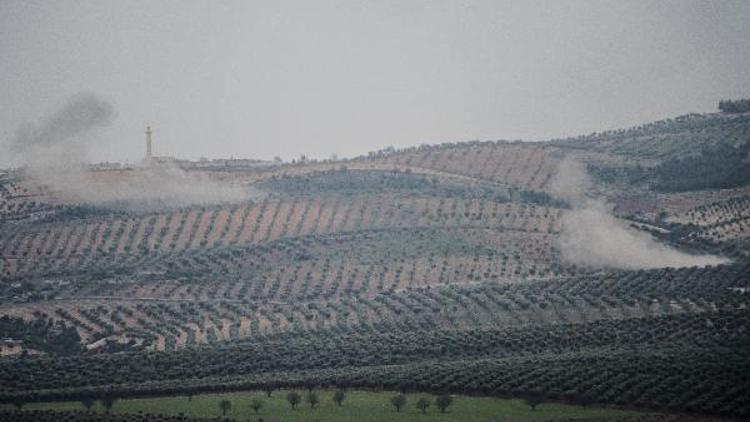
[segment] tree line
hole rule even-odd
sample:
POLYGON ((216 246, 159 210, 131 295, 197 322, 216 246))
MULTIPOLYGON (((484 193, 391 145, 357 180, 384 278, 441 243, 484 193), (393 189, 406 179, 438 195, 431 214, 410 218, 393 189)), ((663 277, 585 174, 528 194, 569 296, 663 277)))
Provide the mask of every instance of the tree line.
POLYGON ((721 112, 728 113, 743 113, 750 112, 750 99, 740 99, 738 100, 724 100, 720 101, 718 107, 721 112))

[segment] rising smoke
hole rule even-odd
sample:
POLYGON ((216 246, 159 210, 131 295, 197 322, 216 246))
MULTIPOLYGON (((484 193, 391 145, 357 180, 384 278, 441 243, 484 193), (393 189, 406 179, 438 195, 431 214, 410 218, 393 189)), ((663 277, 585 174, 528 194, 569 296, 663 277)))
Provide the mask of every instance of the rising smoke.
POLYGON ((612 206, 600 199, 592 198, 585 195, 590 191, 591 183, 582 163, 566 157, 561 163, 557 173, 551 184, 552 193, 571 204, 571 209, 563 214, 560 246, 563 259, 570 263, 591 268, 647 269, 651 268, 717 265, 729 261, 723 258, 707 255, 694 255, 682 252, 660 243, 649 234, 633 228, 612 214, 612 206))
POLYGON ((241 201, 252 196, 249 191, 238 186, 213 181, 207 175, 184 171, 175 165, 149 166, 138 170, 117 172, 91 172, 85 163, 90 149, 100 138, 100 129, 109 125, 114 117, 114 109, 110 103, 92 94, 79 94, 68 99, 64 106, 35 125, 26 125, 20 129, 10 145, 10 149, 25 166, 27 175, 35 182, 50 189, 67 202, 84 203, 130 210, 148 210, 197 204, 209 204, 241 201))

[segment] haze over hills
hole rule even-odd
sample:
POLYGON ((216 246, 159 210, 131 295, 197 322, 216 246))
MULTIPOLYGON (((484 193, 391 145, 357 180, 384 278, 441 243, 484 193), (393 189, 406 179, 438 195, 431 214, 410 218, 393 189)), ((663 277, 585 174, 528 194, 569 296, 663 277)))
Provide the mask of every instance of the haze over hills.
POLYGON ((662 422, 734 422, 750 418, 750 58, 750 0, 686 0, 410 0, 285 0, 36 2, 0 0, 0 422, 662 422))
POLYGON ((109 113, 94 97, 79 97, 20 139, 29 164, 25 169, 4 171, 0 179, 0 332, 2 344, 0 400, 68 400, 103 393, 121 396, 264 388, 328 386, 399 389, 512 396, 535 390, 551 399, 750 418, 748 290, 750 286, 750 114, 747 110, 683 116, 630 129, 538 143, 472 142, 382 150, 357 158, 286 163, 231 160, 208 163, 179 162, 150 157, 140 166, 89 167, 69 145, 85 150, 88 134, 109 113), (52 153, 61 147, 67 152, 65 161, 52 153))

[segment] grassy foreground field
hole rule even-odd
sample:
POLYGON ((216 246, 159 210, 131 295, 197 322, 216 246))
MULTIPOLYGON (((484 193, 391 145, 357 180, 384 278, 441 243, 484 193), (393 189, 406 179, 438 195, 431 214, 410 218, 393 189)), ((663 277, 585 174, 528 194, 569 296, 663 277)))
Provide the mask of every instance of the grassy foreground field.
MULTIPOLYGON (((239 420, 264 421, 324 421, 328 422, 343 421, 467 421, 543 421, 566 418, 637 415, 637 412, 603 408, 585 408, 578 406, 553 403, 542 403, 533 412, 523 401, 480 397, 454 396, 453 405, 443 414, 435 405, 435 397, 425 394, 407 394, 407 404, 397 413, 389 400, 396 392, 349 391, 341 408, 332 401, 333 391, 317 391, 321 403, 313 409, 304 401, 307 391, 298 391, 304 400, 292 411, 286 399, 287 391, 275 391, 269 399, 263 392, 197 395, 189 399, 185 397, 171 397, 118 400, 111 410, 115 413, 151 413, 205 417, 221 416, 219 404, 222 400, 231 400, 231 408, 227 413, 227 417, 239 420), (424 416, 416 406, 419 397, 428 397, 432 403, 424 416), (263 407, 256 416, 249 404, 254 397, 263 400, 263 407)), ((83 406, 78 402, 28 404, 24 409, 83 410, 83 406)), ((103 408, 98 402, 92 410, 102 412, 103 408)))

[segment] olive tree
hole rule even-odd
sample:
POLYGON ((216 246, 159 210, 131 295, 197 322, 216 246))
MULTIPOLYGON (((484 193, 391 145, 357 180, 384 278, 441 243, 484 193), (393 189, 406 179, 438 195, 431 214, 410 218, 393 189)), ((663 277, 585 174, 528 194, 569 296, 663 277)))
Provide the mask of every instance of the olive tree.
POLYGON ((255 412, 253 413, 258 414, 260 410, 263 406, 263 403, 261 399, 257 398, 253 398, 250 404, 250 408, 255 412))
POLYGON ((453 399, 451 395, 444 394, 437 397, 435 403, 443 414, 452 403, 453 399))
POLYGON ((222 413, 222 416, 226 416, 226 413, 230 410, 232 405, 230 400, 225 399, 220 401, 219 406, 220 409, 222 413))
POLYGON ((406 396, 402 394, 398 394, 400 395, 393 396, 391 399, 391 404, 395 407, 397 412, 399 412, 402 407, 406 404, 407 400, 406 396))
POLYGON ((301 397, 299 393, 295 392, 289 392, 286 397, 292 408, 292 410, 295 410, 297 405, 301 402, 301 397))
POLYGON ((335 391, 333 396, 333 400, 338 406, 342 406, 342 402, 344 401, 345 397, 345 391, 341 389, 339 389, 335 391))
POLYGON ((416 404, 416 407, 421 410, 423 414, 426 414, 426 411, 428 407, 429 407, 431 403, 429 399, 424 397, 420 397, 416 404))
POLYGON ((319 402, 320 400, 318 394, 313 391, 309 391, 306 396, 306 401, 310 406, 310 408, 314 408, 319 402))

